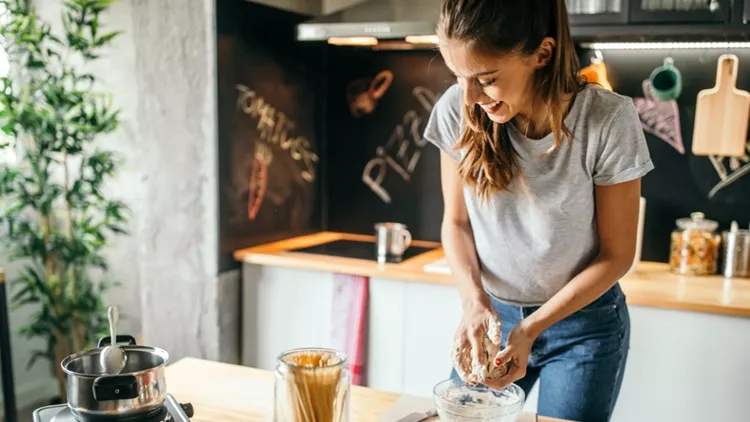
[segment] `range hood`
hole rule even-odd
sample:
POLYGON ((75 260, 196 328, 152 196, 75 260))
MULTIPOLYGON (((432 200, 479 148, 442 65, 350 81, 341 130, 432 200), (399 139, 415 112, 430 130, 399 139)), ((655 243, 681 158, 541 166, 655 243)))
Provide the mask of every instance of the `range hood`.
POLYGON ((435 36, 435 23, 438 17, 442 3, 440 0, 368 0, 364 2, 334 13, 313 19, 297 25, 297 39, 301 41, 324 41, 334 39, 404 39, 408 37, 429 36, 435 36))

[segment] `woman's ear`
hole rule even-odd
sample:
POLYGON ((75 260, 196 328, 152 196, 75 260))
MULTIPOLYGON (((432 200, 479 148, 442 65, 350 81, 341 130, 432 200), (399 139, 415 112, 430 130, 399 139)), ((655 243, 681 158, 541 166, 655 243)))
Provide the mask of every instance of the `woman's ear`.
POLYGON ((550 37, 545 37, 540 44, 535 53, 536 62, 534 64, 536 69, 545 67, 549 62, 552 58, 555 50, 556 44, 554 39, 550 37))

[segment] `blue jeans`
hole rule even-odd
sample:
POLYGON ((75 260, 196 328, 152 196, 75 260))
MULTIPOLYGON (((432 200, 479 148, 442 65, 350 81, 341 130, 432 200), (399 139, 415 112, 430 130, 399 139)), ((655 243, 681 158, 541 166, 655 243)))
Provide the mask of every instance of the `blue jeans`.
MULTIPOLYGON (((605 422, 610 419, 620 390, 628 354, 630 338, 630 321, 624 295, 618 283, 592 303, 565 319, 551 326, 538 337, 532 347, 525 378, 515 382, 528 394, 538 378, 540 382, 537 414, 545 416, 584 422, 605 422)), ((521 307, 504 304, 491 297, 494 306, 502 320, 503 348, 510 330, 524 318, 536 311, 539 307, 521 307)), ((461 381, 454 369, 450 377, 461 381)))

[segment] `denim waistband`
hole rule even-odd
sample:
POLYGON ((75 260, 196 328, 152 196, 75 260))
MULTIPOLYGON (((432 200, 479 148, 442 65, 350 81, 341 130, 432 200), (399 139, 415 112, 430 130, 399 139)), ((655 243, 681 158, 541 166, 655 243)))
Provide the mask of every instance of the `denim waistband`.
MULTIPOLYGON (((580 311, 585 311, 613 305, 614 304, 625 302, 625 296, 618 282, 596 299, 581 309, 580 311)), ((540 306, 521 306, 503 303, 497 299, 490 296, 494 304, 495 308, 499 311, 504 308, 504 310, 518 315, 523 318, 531 314, 540 308, 540 306)))

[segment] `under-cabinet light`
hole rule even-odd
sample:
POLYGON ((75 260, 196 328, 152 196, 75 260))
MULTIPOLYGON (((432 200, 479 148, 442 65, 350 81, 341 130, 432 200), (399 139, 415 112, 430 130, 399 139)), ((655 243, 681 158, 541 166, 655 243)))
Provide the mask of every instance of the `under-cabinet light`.
POLYGON ((436 45, 440 42, 437 35, 414 35, 405 37, 405 41, 412 44, 427 44, 436 45))
POLYGON ((582 43, 582 47, 591 49, 604 50, 630 50, 679 49, 727 49, 750 48, 750 42, 741 42, 736 42, 621 42, 604 42, 582 43))
POLYGON ((343 37, 339 38, 333 37, 328 39, 328 43, 332 45, 345 46, 343 45, 364 46, 370 46, 379 44, 377 38, 373 37, 343 37))

